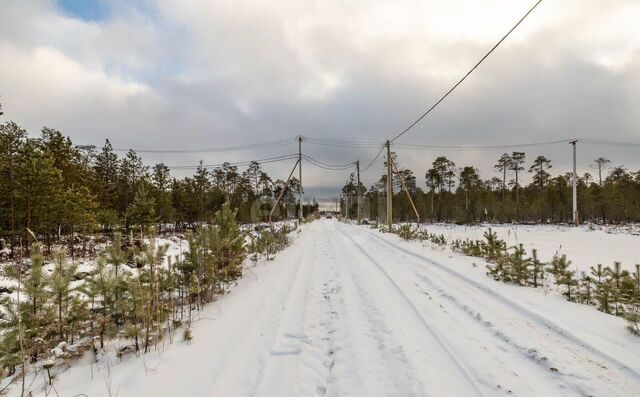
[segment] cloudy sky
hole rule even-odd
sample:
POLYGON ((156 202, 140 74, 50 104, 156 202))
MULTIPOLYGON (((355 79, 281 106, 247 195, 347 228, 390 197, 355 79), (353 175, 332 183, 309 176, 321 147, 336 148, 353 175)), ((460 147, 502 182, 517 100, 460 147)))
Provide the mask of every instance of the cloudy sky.
MULTIPOLYGON (((242 145, 303 136, 379 142, 402 131, 461 77, 533 4, 532 0, 301 1, 117 0, 2 0, 0 7, 0 99, 5 113, 3 120, 15 120, 36 136, 42 126, 57 127, 77 143, 101 145, 107 137, 116 148, 159 149, 187 149, 242 145)), ((444 103, 399 141, 407 143, 443 145, 498 145, 580 137, 640 143, 640 3, 636 0, 544 0, 523 24, 444 103)), ((492 167, 501 151, 426 151, 398 150, 400 165, 413 169, 420 179, 435 156, 445 154, 461 166, 474 163, 486 178, 493 176, 492 167)), ((145 161, 176 165, 251 160, 296 152, 295 144, 253 151, 207 154, 144 154, 145 161)), ((589 163, 601 154, 632 169, 640 169, 640 149, 634 147, 583 145, 578 148, 580 172, 594 172, 589 163)), ((378 151, 374 148, 346 148, 305 144, 305 152, 326 163, 369 162, 378 151)), ((307 196, 328 199, 347 177, 348 171, 331 172, 304 165, 307 196)), ((569 144, 525 148, 529 159, 541 153, 552 159, 556 173, 569 170, 569 144)), ((265 165, 272 176, 286 178, 290 162, 265 165)), ((383 168, 379 162, 362 177, 368 186, 378 177, 383 168)))

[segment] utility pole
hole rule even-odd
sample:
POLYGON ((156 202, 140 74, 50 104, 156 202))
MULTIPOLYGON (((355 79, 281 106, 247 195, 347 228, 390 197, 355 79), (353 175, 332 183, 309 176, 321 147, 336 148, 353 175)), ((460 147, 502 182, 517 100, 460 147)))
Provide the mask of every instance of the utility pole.
POLYGON ((298 217, 300 222, 304 221, 303 220, 303 198, 302 175, 302 154, 301 150, 302 136, 298 136, 299 156, 298 160, 299 174, 299 210, 298 217))
POLYGON ((349 220, 349 216, 350 198, 350 192, 347 192, 345 195, 345 214, 347 221, 349 220))
POLYGON ((572 213, 573 217, 573 223, 578 226, 578 220, 577 197, 577 177, 576 162, 577 164, 576 157, 576 146, 577 140, 574 140, 569 143, 572 145, 573 159, 573 170, 572 179, 573 201, 573 209, 572 213))
POLYGON ((271 224, 272 220, 272 215, 278 206, 281 199, 287 189, 287 187, 296 168, 296 166, 299 166, 299 162, 296 162, 289 175, 281 192, 271 210, 269 214, 269 224, 271 224))
POLYGON ((387 153, 387 219, 388 231, 392 231, 392 196, 393 192, 392 183, 392 171, 391 158, 390 141, 388 140, 386 141, 387 153))
POLYGON ((361 200, 360 179, 360 172, 359 161, 360 160, 356 161, 357 181, 357 223, 361 225, 361 200))

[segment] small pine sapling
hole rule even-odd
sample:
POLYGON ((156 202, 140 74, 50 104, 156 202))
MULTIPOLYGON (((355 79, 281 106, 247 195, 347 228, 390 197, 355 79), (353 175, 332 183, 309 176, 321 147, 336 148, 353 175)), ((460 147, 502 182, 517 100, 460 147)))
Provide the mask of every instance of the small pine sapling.
POLYGON ((575 295, 576 294, 572 295, 572 287, 578 287, 578 282, 575 278, 575 272, 570 270, 565 270, 559 274, 559 278, 558 278, 555 283, 566 286, 567 290, 564 294, 570 302, 575 300, 575 295))
POLYGON ((598 310, 599 310, 605 313, 611 314, 612 291, 615 288, 612 283, 610 279, 605 279, 597 283, 598 287, 594 293, 594 297, 598 303, 598 310))
POLYGON ((537 249, 532 249, 532 255, 530 263, 531 269, 530 275, 532 279, 532 284, 536 289, 539 285, 539 282, 543 281, 544 275, 544 265, 538 258, 537 253, 537 249))
POLYGON ((593 277, 597 278, 597 283, 599 284, 602 280, 603 278, 607 276, 607 270, 600 264, 598 264, 595 268, 592 266, 590 267, 591 273, 593 277))
POLYGON ((508 278, 508 256, 501 256, 497 257, 495 261, 491 262, 486 266, 488 270, 487 275, 491 276, 494 280, 499 281, 506 281, 508 278))
POLYGON ((632 278, 633 285, 634 285, 632 297, 630 304, 630 308, 625 315, 625 317, 628 322, 627 329, 633 334, 640 337, 640 264, 636 264, 636 270, 632 278))
POLYGON ((73 263, 67 263, 66 254, 62 251, 57 251, 54 255, 54 270, 50 277, 50 287, 51 293, 54 299, 57 310, 57 325, 60 341, 68 341, 68 337, 67 328, 69 324, 69 310, 71 305, 73 288, 72 283, 76 275, 77 269, 77 264, 73 263))
POLYGON ((628 271, 621 269, 621 263, 616 261, 614 264, 613 268, 609 267, 606 268, 608 276, 612 283, 612 299, 614 307, 614 314, 617 316, 622 314, 624 310, 622 304, 624 300, 624 291, 622 287, 624 279, 629 277, 628 271))
POLYGON ((592 287, 593 281, 591 277, 584 272, 581 272, 581 276, 579 281, 580 301, 585 304, 590 305, 592 304, 592 287))
POLYGON ((563 284, 559 281, 568 271, 571 261, 568 261, 566 255, 560 255, 556 253, 553 258, 548 268, 547 267, 547 272, 552 274, 554 277, 556 285, 563 284))
POLYGON ((397 233, 403 240, 407 241, 411 240, 415 238, 415 234, 411 226, 412 225, 405 224, 403 225, 402 225, 397 229, 397 233))
POLYGON ((502 240, 498 238, 497 233, 493 231, 489 228, 483 235, 484 239, 485 239, 483 248, 484 250, 484 257, 487 262, 494 263, 503 256, 506 250, 506 243, 502 240))
POLYGON ((508 260, 509 258, 509 280, 517 284, 521 285, 525 285, 530 276, 530 272, 529 268, 530 264, 530 259, 525 258, 526 251, 523 247, 523 244, 518 244, 520 245, 512 247, 513 253, 509 255, 508 260))
POLYGON ((626 314, 625 312, 625 317, 628 323, 627 328, 631 333, 637 336, 640 336, 640 306, 634 305, 626 314))

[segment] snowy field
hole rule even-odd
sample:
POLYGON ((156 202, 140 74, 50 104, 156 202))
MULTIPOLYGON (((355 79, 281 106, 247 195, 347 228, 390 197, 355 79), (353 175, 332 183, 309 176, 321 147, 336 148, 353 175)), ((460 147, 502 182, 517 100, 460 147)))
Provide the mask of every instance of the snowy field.
POLYGON ((561 225, 481 225, 473 226, 442 224, 433 224, 424 226, 430 233, 443 234, 449 243, 456 239, 463 239, 482 240, 484 232, 489 228, 496 232, 500 238, 507 242, 507 247, 522 243, 530 256, 533 248, 538 249, 538 257, 543 261, 549 262, 555 253, 566 254, 575 269, 588 272, 590 267, 599 264, 606 266, 612 266, 614 261, 620 261, 623 268, 634 271, 636 263, 640 263, 640 227, 589 226, 584 225, 577 227, 561 225))
POLYGON ((194 327, 192 342, 179 342, 142 357, 129 356, 122 361, 114 358, 94 365, 87 359, 56 378, 55 387, 59 396, 364 396, 633 396, 640 391, 640 340, 626 332, 624 321, 588 306, 570 303, 554 292, 497 283, 485 275, 484 265, 479 259, 461 256, 417 242, 403 242, 396 235, 384 234, 364 226, 347 225, 333 220, 323 220, 302 226, 292 245, 277 255, 275 261, 252 264, 233 291, 205 309, 194 327))

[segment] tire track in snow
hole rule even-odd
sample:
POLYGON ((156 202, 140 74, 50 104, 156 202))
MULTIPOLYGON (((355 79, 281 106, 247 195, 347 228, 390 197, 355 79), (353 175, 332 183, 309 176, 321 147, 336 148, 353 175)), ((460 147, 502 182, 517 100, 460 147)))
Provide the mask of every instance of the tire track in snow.
MULTIPOLYGON (((549 338, 553 336, 560 340, 553 346, 558 349, 558 344, 564 344, 563 348, 568 355, 577 355, 579 351, 583 352, 575 362, 587 365, 583 368, 589 375, 581 375, 569 372, 565 374, 578 380, 592 383, 592 387, 596 387, 599 380, 608 380, 618 375, 609 369, 611 365, 619 368, 637 381, 640 377, 637 372, 609 355, 587 344, 579 338, 564 329, 552 321, 537 313, 533 312, 510 299, 428 257, 411 251, 372 232, 366 231, 367 234, 375 240, 374 247, 379 242, 388 247, 392 252, 401 253, 421 269, 429 271, 431 275, 436 275, 442 279, 444 284, 448 282, 444 276, 460 281, 471 288, 468 292, 461 289, 455 290, 459 294, 466 294, 475 306, 482 304, 479 298, 487 298, 519 316, 527 319, 529 326, 522 327, 529 338, 536 329, 533 324, 542 329, 542 333, 539 337, 539 346, 549 346, 549 338), (604 365, 593 360, 587 352, 608 363, 604 365), (480 296, 471 294, 471 290, 480 292, 480 296), (425 261, 431 266, 425 265, 425 261), (434 273, 435 269, 440 273, 434 273)), ((585 396, 582 384, 571 381, 570 386, 585 396)), ((628 383, 624 378, 610 385, 619 387, 628 383)), ((509 327, 499 332, 509 339, 509 327)), ((496 310, 492 305, 483 304, 484 310, 496 310)), ((535 347, 535 352, 531 353, 537 356, 541 347, 535 347)), ((558 356, 556 360, 567 360, 565 356, 558 356)), ((550 357, 554 352, 550 350, 545 356, 550 357)), ((637 386, 637 382, 635 386, 630 385, 627 389, 632 390, 637 386)))
MULTIPOLYGON (((577 395, 582 396, 592 395, 580 384, 572 381, 561 374, 550 374, 550 368, 557 366, 544 355, 540 355, 535 348, 524 346, 512 338, 510 330, 496 327, 490 317, 478 310, 472 309, 469 305, 461 303, 455 297, 434 284, 423 275, 415 272, 414 276, 420 281, 415 284, 420 292, 426 294, 430 299, 437 294, 429 294, 427 290, 436 291, 445 302, 437 302, 440 307, 447 306, 447 310, 442 309, 447 315, 451 315, 448 309, 452 307, 470 321, 460 321, 469 331, 470 327, 475 327, 474 335, 481 333, 488 335, 494 340, 490 343, 482 344, 491 357, 483 357, 481 363, 486 363, 486 359, 490 359, 495 362, 499 360, 506 364, 508 357, 501 357, 501 353, 514 353, 538 367, 533 369, 536 373, 527 372, 526 380, 519 378, 511 382, 511 386, 505 385, 504 376, 501 381, 496 381, 494 385, 486 384, 490 386, 495 386, 508 392, 512 390, 522 388, 530 384, 535 385, 535 390, 529 390, 541 394, 547 394, 551 392, 541 392, 541 388, 546 386, 542 383, 548 383, 547 388, 554 388, 551 394, 561 394, 566 395, 569 389, 573 390, 577 395)), ((513 374, 519 377, 523 372, 513 374)), ((515 325, 510 320, 509 325, 515 325)))
MULTIPOLYGON (((492 322, 486 320, 487 316, 458 301, 452 294, 465 292, 443 280, 433 281, 417 271, 407 271, 405 263, 399 266, 397 262, 388 267, 391 276, 407 285, 414 287, 406 291, 415 301, 422 300, 429 303, 423 310, 424 315, 432 320, 432 325, 450 340, 455 339, 456 355, 466 356, 465 363, 473 368, 478 377, 478 382, 497 392, 524 394, 566 395, 571 392, 581 396, 591 395, 582 385, 558 373, 551 373, 549 368, 555 366, 548 359, 533 349, 520 344, 509 336, 516 324, 509 321, 509 328, 499 328, 492 322), (455 332, 460 328, 465 332, 455 332), (459 346, 465 346, 462 351, 459 346)), ((396 251, 389 251, 386 246, 376 245, 372 254, 379 252, 382 258, 396 251)), ((479 303, 477 299, 470 302, 475 308, 479 303)), ((432 271, 429 276, 435 276, 432 271)))
MULTIPOLYGON (((272 331, 276 329, 269 324, 279 324, 289 307, 293 288, 304 274, 304 263, 302 259, 306 253, 303 248, 304 240, 310 238, 307 234, 294 243, 292 256, 286 259, 296 263, 289 276, 282 279, 273 289, 273 294, 266 296, 259 301, 259 307, 250 313, 243 313, 248 321, 244 326, 241 333, 235 335, 236 339, 230 341, 225 346, 225 351, 216 351, 216 355, 227 355, 231 358, 223 362, 223 367, 216 370, 213 375, 212 389, 213 395, 244 395, 251 396, 256 395, 257 389, 264 376, 266 364, 271 353, 268 347, 273 347, 273 340, 278 336, 272 331), (259 371, 252 373, 244 373, 244 368, 251 367, 252 363, 246 362, 249 357, 259 371), (272 309, 278 305, 281 307, 274 313, 272 309), (272 340, 266 345, 265 340, 272 340), (244 375, 239 378, 239 373, 244 375)), ((275 267, 275 261, 265 265, 275 267)), ((193 388, 202 387, 194 383, 193 388)), ((285 254, 284 250, 281 256, 285 254)))
POLYGON ((318 240, 312 240, 311 249, 307 249, 299 262, 299 270, 294 280, 290 286, 287 300, 282 304, 282 311, 275 325, 275 332, 268 353, 264 357, 262 369, 254 390, 250 395, 271 396, 281 396, 296 395, 293 389, 300 385, 295 382, 300 377, 300 367, 303 361, 308 359, 310 344, 309 339, 305 332, 305 325, 308 320, 307 304, 310 297, 309 293, 314 269, 314 265, 318 240))
POLYGON ((298 385, 295 395, 303 396, 321 396, 342 395, 346 394, 337 390, 339 386, 353 389, 354 385, 343 384, 335 385, 342 375, 336 374, 342 365, 350 371, 354 368, 352 361, 348 359, 349 336, 339 322, 344 316, 344 306, 341 294, 342 288, 335 262, 335 258, 325 238, 318 238, 319 252, 315 254, 312 269, 315 275, 311 277, 312 282, 309 289, 306 309, 307 315, 304 328, 309 342, 305 351, 309 353, 301 355, 301 363, 297 381, 298 385))
MULTIPOLYGON (((456 338, 455 348, 457 355, 466 356, 465 365, 473 367, 479 383, 495 391, 500 391, 508 394, 512 392, 554 394, 566 394, 571 391, 581 396, 589 395, 581 384, 570 381, 560 374, 550 373, 549 368, 553 366, 545 357, 539 355, 536 350, 520 345, 508 336, 509 330, 498 329, 482 315, 466 305, 458 302, 446 289, 461 293, 466 291, 459 290, 446 279, 436 283, 417 271, 407 271, 405 263, 394 262, 387 267, 391 277, 403 283, 407 294, 417 301, 423 300, 430 303, 422 311, 424 316, 431 319, 432 326, 449 340, 456 338), (459 339, 466 339, 470 343, 465 343, 459 339), (465 346, 465 350, 460 350, 459 346, 465 346), (406 289, 408 285, 417 288, 406 289), (513 368, 527 368, 518 371, 513 368), (456 333, 456 329, 466 330, 456 333), (526 378, 521 377, 526 373, 526 378)), ((366 243, 372 250, 371 254, 377 257, 389 257, 390 253, 397 256, 396 251, 384 245, 366 243)), ((477 300, 471 300, 473 306, 477 306, 477 300)), ((432 271, 429 276, 435 276, 432 271)))
MULTIPOLYGON (((416 371, 404 353, 404 349, 387 325, 386 318, 371 295, 363 286, 362 279, 352 271, 353 262, 350 258, 340 255, 340 275, 344 289, 344 298, 346 309, 348 313, 348 326, 354 338, 353 350, 358 365, 350 371, 356 370, 362 382, 359 391, 354 396, 396 395, 401 396, 412 395, 427 395, 424 391, 424 385, 417 380, 416 371)), ((344 248, 340 247, 340 253, 348 252, 344 248)))
MULTIPOLYGON (((469 370, 456 356, 443 337, 437 333, 433 327, 427 322, 420 312, 395 281, 390 276, 381 264, 374 259, 360 244, 342 230, 337 229, 344 238, 353 244, 348 248, 355 247, 366 260, 364 262, 372 265, 389 285, 403 303, 406 308, 413 317, 427 333, 429 338, 436 343, 439 355, 443 355, 445 359, 450 365, 449 370, 453 370, 460 375, 467 387, 460 385, 460 383, 453 385, 449 382, 445 382, 443 386, 448 393, 452 391, 445 388, 450 387, 455 387, 466 388, 466 392, 459 395, 468 395, 470 391, 472 395, 481 396, 484 394, 480 386, 472 375, 469 370)), ((447 373, 444 378, 451 377, 452 373, 447 373)), ((441 382, 445 379, 432 379, 432 381, 437 381, 441 382)), ((371 281, 371 278, 364 277, 365 280, 371 281)), ((431 370, 437 370, 432 365, 431 370)), ((443 368, 437 368, 440 372, 443 368)), ((443 366, 447 366, 446 362, 443 366)))

